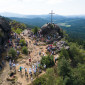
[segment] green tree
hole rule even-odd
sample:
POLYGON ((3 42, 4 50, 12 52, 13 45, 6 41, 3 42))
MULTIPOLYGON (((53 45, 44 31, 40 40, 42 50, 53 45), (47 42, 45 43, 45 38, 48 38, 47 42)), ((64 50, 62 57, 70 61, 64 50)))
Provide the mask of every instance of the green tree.
POLYGON ((63 76, 63 80, 66 76, 70 76, 71 69, 69 61, 64 58, 63 58, 59 60, 58 63, 58 69, 57 67, 58 71, 58 74, 61 76, 63 76))
POLYGON ((28 53, 28 49, 25 45, 22 49, 22 53, 27 55, 28 53))
POLYGON ((55 80, 56 77, 55 76, 54 69, 52 68, 48 68, 46 71, 47 80, 47 84, 45 85, 55 85, 56 81, 55 80))
POLYGON ((64 58, 63 57, 68 60, 70 59, 68 51, 63 48, 60 53, 60 58, 64 58))
POLYGON ((50 67, 54 65, 54 57, 49 55, 47 56, 43 56, 41 60, 41 64, 44 65, 45 63, 46 67, 50 67))
POLYGON ((9 53, 10 55, 11 53, 12 58, 15 58, 17 53, 15 49, 14 48, 10 48, 9 53))
POLYGON ((69 55, 70 55, 71 62, 73 67, 75 67, 79 64, 77 63, 83 63, 84 62, 83 57, 84 59, 84 56, 80 49, 79 50, 79 46, 73 43, 73 44, 70 45, 69 55))
POLYGON ((18 28, 17 29, 15 32, 19 34, 22 32, 22 29, 18 28))
POLYGON ((24 39, 21 39, 20 42, 22 45, 23 47, 24 45, 25 47, 26 43, 24 39))
POLYGON ((15 33, 20 34, 23 30, 19 28, 14 29, 16 28, 11 28, 13 32, 17 32, 15 33))
POLYGON ((63 81, 63 77, 59 76, 56 78, 56 84, 54 85, 64 85, 63 81))
POLYGON ((47 82, 45 78, 46 77, 39 77, 38 79, 37 77, 35 81, 34 79, 33 85, 46 85, 46 81, 47 82))
POLYGON ((23 23, 21 23, 21 27, 22 29, 26 29, 27 26, 23 23))
POLYGON ((32 30, 35 35, 37 35, 37 33, 40 28, 36 27, 33 29, 32 30))
POLYGON ((85 85, 85 64, 80 64, 76 67, 78 68, 73 69, 72 72, 73 84, 74 85, 85 85))

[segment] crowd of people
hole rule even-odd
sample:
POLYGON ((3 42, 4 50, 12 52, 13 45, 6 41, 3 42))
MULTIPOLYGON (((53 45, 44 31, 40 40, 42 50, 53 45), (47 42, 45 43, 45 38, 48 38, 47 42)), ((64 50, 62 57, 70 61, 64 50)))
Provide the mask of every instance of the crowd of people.
MULTIPOLYGON (((7 54, 6 59, 9 60, 10 73, 10 77, 17 76, 17 73, 19 75, 20 73, 21 77, 25 76, 27 80, 29 79, 33 80, 33 78, 35 78, 38 74, 42 72, 41 65, 44 69, 45 70, 46 69, 46 65, 42 66, 40 62, 40 60, 38 60, 38 56, 45 56, 45 53, 44 52, 39 50, 38 54, 39 55, 34 57, 37 57, 37 61, 33 62, 34 60, 32 56, 30 56, 31 52, 29 50, 28 55, 29 53, 28 58, 28 63, 26 63, 23 65, 18 64, 11 58, 13 57, 9 57, 8 52, 7 54)), ((21 54, 20 50, 23 46, 22 42, 21 44, 20 41, 22 38, 22 37, 24 38, 23 39, 25 38, 23 37, 24 35, 25 36, 23 32, 22 34, 23 36, 22 36, 17 35, 19 34, 13 33, 12 32, 12 36, 8 41, 8 45, 4 46, 9 49, 7 50, 9 51, 10 48, 14 48, 15 49, 17 53, 16 57, 20 55, 21 54)), ((30 42, 26 41, 25 40, 26 46, 31 46, 33 39, 35 39, 35 41, 34 45, 38 45, 37 44, 40 40, 35 38, 37 37, 33 34, 30 35, 31 38, 32 39, 28 41, 30 42)), ((52 45, 50 45, 47 47, 47 51, 51 52, 53 56, 52 45)), ((41 38, 41 40, 44 39, 40 34, 40 36, 38 35, 39 38, 41 38)))
MULTIPOLYGON (((35 78, 38 74, 42 72, 41 67, 40 68, 41 64, 38 60, 34 62, 33 63, 33 59, 30 55, 31 52, 29 50, 28 55, 28 63, 25 63, 27 64, 23 66, 23 65, 18 64, 17 65, 13 59, 9 58, 9 64, 10 70, 11 74, 10 72, 10 77, 17 76, 15 75, 20 74, 21 77, 25 76, 27 80, 29 79, 33 80, 33 78, 35 78)), ((12 35, 12 39, 11 37, 8 42, 9 46, 10 47, 11 47, 15 49, 17 53, 17 57, 18 56, 20 55, 20 51, 16 49, 19 47, 20 50, 22 46, 22 44, 20 42, 21 38, 22 37, 20 37, 15 33, 13 33, 12 35)), ((28 43, 26 40, 26 45, 27 45, 31 46, 32 42, 30 39, 28 43)), ((42 51, 39 51, 38 55, 41 56, 42 53, 44 57, 46 55, 43 53, 40 52, 42 51)), ((46 66, 45 64, 43 68, 46 68, 46 66)), ((24 37, 24 33, 22 33, 23 35, 24 37)), ((38 42, 37 40, 36 42, 38 42)), ((8 55, 7 56, 8 58, 8 55)))

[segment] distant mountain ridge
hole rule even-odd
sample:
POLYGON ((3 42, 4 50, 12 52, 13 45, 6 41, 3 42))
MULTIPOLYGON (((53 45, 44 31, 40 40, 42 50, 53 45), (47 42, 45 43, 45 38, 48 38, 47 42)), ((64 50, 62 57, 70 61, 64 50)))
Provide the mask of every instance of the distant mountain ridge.
MULTIPOLYGON (((51 16, 49 14, 41 15, 27 15, 14 13, 8 12, 1 12, 0 15, 6 17, 12 17, 25 18, 49 18, 51 16)), ((54 17, 61 17, 74 18, 85 18, 85 15, 72 15, 66 16, 55 14, 54 17)))
MULTIPOLYGON (((0 13, 1 16, 7 17, 11 17, 24 18, 32 18, 30 19, 37 18, 41 18, 45 19, 50 18, 50 14, 40 15, 29 15, 19 14, 6 12, 2 12, 4 13, 0 13)), ((65 16, 55 14, 54 17, 63 17, 65 16)))
POLYGON ((24 17, 24 15, 20 14, 13 13, 7 12, 3 12, 1 13, 0 14, 1 16, 8 17, 24 17))

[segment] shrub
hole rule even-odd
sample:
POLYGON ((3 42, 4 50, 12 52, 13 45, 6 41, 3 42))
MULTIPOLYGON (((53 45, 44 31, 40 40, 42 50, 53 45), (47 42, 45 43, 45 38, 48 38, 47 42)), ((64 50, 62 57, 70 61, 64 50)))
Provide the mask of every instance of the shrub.
POLYGON ((60 53, 60 57, 61 59, 64 58, 68 60, 70 59, 70 58, 69 54, 67 50, 63 48, 60 53))
POLYGON ((22 53, 27 55, 28 54, 28 50, 26 46, 25 45, 22 49, 22 53))
POLYGON ((24 45, 25 47, 26 43, 24 39, 21 39, 20 42, 22 45, 23 47, 24 45))
POLYGON ((41 60, 41 64, 44 65, 45 63, 46 67, 50 67, 54 65, 54 57, 49 55, 47 56, 43 56, 41 60))
POLYGON ((40 28, 36 27, 33 29, 32 28, 33 33, 37 35, 37 33, 40 28))
POLYGON ((58 67, 57 71, 58 69, 58 73, 61 77, 62 75, 64 79, 66 76, 69 76, 71 71, 70 62, 64 58, 63 58, 59 60, 58 63, 58 67))
POLYGON ((10 53, 12 57, 15 58, 15 57, 17 53, 15 49, 14 48, 10 48, 9 53, 9 55, 10 53))
POLYGON ((46 71, 47 80, 47 84, 45 85, 55 85, 55 76, 54 69, 52 68, 48 68, 46 71))
POLYGON ((22 31, 22 29, 18 28, 17 27, 16 33, 20 34, 22 31))
POLYGON ((15 33, 20 34, 23 30, 19 28, 13 29, 15 28, 11 28, 13 32, 17 32, 15 33))
POLYGON ((37 77, 35 81, 34 79, 33 85, 46 85, 46 79, 42 77, 38 78, 37 77))

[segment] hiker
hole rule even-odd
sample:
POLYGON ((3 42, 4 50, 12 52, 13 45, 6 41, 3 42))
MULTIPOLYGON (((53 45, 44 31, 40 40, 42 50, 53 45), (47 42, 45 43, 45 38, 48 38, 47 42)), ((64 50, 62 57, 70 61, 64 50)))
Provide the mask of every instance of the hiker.
POLYGON ((29 44, 31 44, 31 41, 29 41, 29 44))
POLYGON ((24 32, 22 33, 23 35, 24 37, 24 32))
POLYGON ((8 47, 6 43, 5 47, 7 50, 8 47))
POLYGON ((32 71, 30 74, 31 78, 32 76, 32 71))
POLYGON ((28 46, 28 42, 26 40, 26 46, 28 46))
POLYGON ((19 57, 20 53, 17 49, 17 54, 19 57))
POLYGON ((39 55, 41 55, 41 51, 39 51, 39 55))
POLYGON ((31 62, 31 58, 29 58, 29 65, 31 62))
POLYGON ((34 74, 36 77, 36 67, 34 70, 34 74))
POLYGON ((7 60, 9 60, 9 56, 7 54, 6 59, 7 60))
POLYGON ((30 57, 30 51, 28 52, 29 54, 30 57))
POLYGON ((12 65, 11 58, 9 62, 10 70, 12 69, 12 65))
POLYGON ((20 71, 22 74, 22 67, 20 65, 20 71))
POLYGON ((13 59, 13 63, 16 63, 14 61, 13 59))
POLYGON ((37 69, 37 64, 36 66, 36 71, 37 69))
POLYGON ((32 83, 33 79, 31 76, 31 81, 32 83))
POLYGON ((46 70, 46 65, 44 64, 43 68, 44 66, 44 70, 46 70))
POLYGON ((28 79, 28 73, 26 75, 28 81, 29 77, 28 79))
POLYGON ((6 61, 2 60, 2 65, 5 66, 5 62, 6 61))
POLYGON ((16 65, 14 61, 14 59, 12 65, 15 75, 16 73, 16 65))
POLYGON ((43 56, 45 56, 44 52, 43 51, 43 56))
POLYGON ((27 74, 27 68, 25 68, 25 77, 27 74))
POLYGON ((17 46, 15 44, 15 49, 17 49, 17 46))
POLYGON ((14 59, 12 65, 14 73, 16 74, 16 64, 14 63, 14 59))
POLYGON ((54 51, 52 51, 51 55, 54 55, 54 51))
POLYGON ((39 69, 39 73, 42 73, 42 71, 43 70, 39 69))
POLYGON ((29 68, 29 72, 30 76, 32 76, 32 72, 31 68, 29 68))

